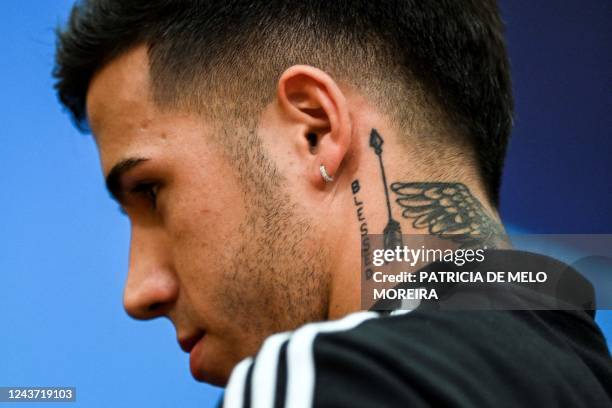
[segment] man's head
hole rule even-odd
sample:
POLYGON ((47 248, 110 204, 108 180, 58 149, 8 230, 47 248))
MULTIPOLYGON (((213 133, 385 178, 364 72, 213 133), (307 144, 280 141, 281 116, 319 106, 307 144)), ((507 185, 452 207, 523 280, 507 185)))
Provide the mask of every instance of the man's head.
MULTIPOLYGON (((264 337, 274 332, 292 329, 308 321, 326 319, 343 309, 339 288, 354 288, 355 282, 334 272, 359 260, 359 247, 343 236, 348 224, 347 207, 353 205, 350 185, 356 176, 366 180, 378 164, 366 157, 368 130, 374 123, 382 133, 395 135, 387 158, 418 175, 433 172, 470 174, 491 202, 497 202, 503 158, 510 128, 512 104, 505 52, 496 7, 491 1, 436 2, 306 1, 150 1, 91 0, 75 7, 67 28, 59 33, 56 74, 60 99, 71 111, 77 123, 94 131, 108 187, 124 207, 132 223, 130 266, 124 300, 127 311, 136 318, 170 317, 185 348, 205 334, 190 355, 195 377, 222 385, 236 361, 255 351, 264 337), (334 177, 334 184, 325 184, 318 171, 322 163, 334 177), (440 169, 439 157, 450 157, 449 170, 440 169)), ((380 223, 372 208, 371 227, 380 223)))

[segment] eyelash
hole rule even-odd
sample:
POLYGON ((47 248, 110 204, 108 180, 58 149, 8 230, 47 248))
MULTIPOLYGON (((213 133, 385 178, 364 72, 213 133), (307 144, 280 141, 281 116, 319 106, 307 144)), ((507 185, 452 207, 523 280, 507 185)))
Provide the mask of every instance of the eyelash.
POLYGON ((159 185, 155 183, 140 183, 134 187, 130 192, 134 194, 138 194, 144 196, 149 202, 154 209, 156 208, 158 191, 159 189, 159 185))

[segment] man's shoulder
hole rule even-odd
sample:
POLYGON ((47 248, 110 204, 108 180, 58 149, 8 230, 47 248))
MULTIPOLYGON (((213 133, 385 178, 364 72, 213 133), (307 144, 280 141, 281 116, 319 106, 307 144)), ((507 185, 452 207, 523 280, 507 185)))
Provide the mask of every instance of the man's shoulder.
MULTIPOLYGON (((255 358, 243 363, 232 375, 225 402, 237 399, 270 402, 271 406, 309 407, 314 406, 395 406, 399 403, 417 406, 427 406, 444 404, 513 406, 537 403, 547 405, 551 403, 551 395, 576 395, 570 384, 580 383, 585 391, 597 399, 605 396, 597 382, 591 379, 592 374, 575 350, 542 316, 532 312, 484 311, 416 311, 387 315, 374 312, 358 312, 335 321, 308 324, 291 333, 281 333, 268 338, 255 358)), ((560 319, 571 319, 575 317, 559 315, 560 319)))

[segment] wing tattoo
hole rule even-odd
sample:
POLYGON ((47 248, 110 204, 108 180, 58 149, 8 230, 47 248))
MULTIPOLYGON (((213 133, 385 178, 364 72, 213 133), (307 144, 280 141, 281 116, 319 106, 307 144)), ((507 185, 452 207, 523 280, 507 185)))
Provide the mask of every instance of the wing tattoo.
POLYGON ((427 182, 418 182, 406 183, 396 182, 391 185, 391 190, 397 194, 396 202, 403 208, 402 214, 403 218, 414 219, 412 227, 419 229, 428 228, 429 233, 444 239, 448 239, 460 244, 460 248, 466 248, 485 245, 496 247, 500 240, 504 240, 505 232, 502 226, 489 216, 480 202, 472 195, 467 187, 461 183, 427 182))

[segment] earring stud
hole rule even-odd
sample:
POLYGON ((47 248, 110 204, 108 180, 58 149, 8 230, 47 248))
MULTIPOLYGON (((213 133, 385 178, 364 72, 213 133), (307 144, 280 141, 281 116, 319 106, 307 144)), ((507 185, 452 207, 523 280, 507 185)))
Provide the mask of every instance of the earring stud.
POLYGON ((331 182, 333 182, 333 177, 332 177, 328 174, 326 169, 324 165, 320 165, 320 172, 323 179, 326 183, 331 182))

